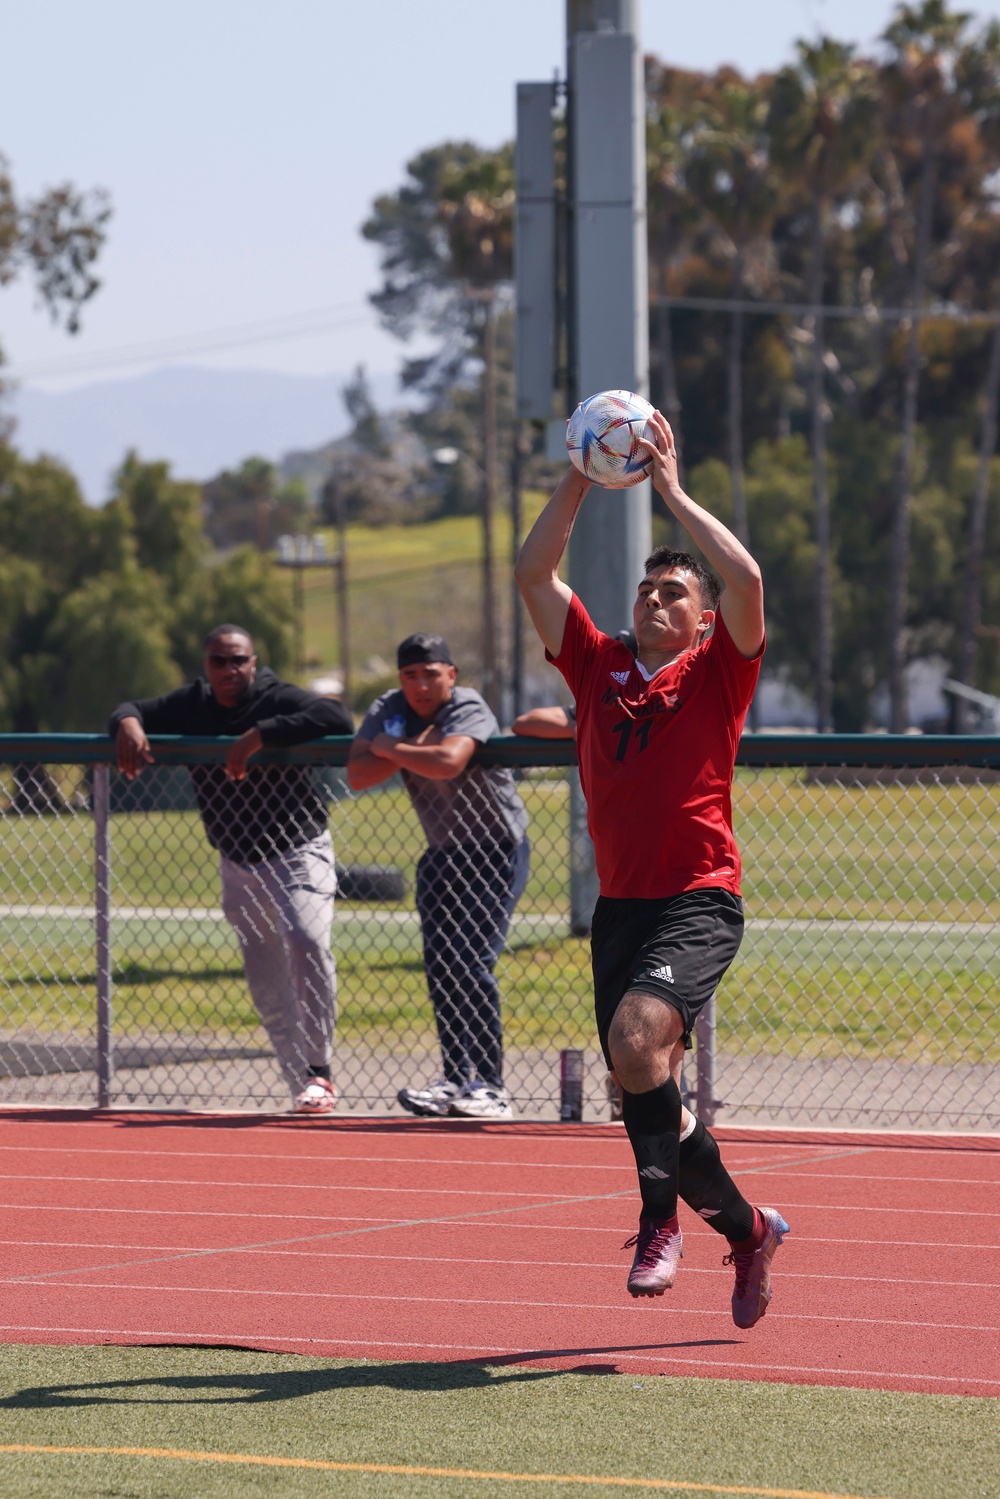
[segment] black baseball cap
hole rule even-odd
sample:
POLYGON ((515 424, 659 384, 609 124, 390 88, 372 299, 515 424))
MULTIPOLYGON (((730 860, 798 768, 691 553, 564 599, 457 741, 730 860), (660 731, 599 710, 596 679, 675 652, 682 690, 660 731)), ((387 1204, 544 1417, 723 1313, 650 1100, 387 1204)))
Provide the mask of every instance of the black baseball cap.
POLYGON ((397 668, 415 665, 440 662, 450 665, 455 665, 446 641, 439 635, 422 632, 418 632, 408 637, 397 647, 397 668))

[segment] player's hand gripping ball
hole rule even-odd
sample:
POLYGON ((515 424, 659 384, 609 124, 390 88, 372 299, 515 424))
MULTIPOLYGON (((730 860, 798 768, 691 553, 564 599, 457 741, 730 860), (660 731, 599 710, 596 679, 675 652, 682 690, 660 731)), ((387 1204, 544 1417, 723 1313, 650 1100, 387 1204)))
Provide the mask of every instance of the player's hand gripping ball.
POLYGON ((572 463, 583 475, 596 484, 612 489, 627 488, 642 482, 649 474, 651 462, 649 452, 640 445, 639 438, 656 439, 647 430, 647 423, 654 410, 653 406, 641 396, 627 390, 611 390, 596 394, 580 403, 567 423, 567 446, 572 463))

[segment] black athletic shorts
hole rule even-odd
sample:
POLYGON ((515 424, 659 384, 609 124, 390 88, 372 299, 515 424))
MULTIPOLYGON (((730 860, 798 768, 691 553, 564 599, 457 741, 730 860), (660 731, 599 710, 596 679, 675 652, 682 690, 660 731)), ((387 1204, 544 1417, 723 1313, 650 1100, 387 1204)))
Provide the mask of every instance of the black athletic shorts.
POLYGON ((613 1017, 626 992, 635 987, 656 996, 679 1012, 684 1024, 684 1045, 691 1048, 691 1033, 698 1014, 712 997, 724 973, 736 956, 744 930, 742 899, 724 890, 704 888, 661 899, 628 899, 598 898, 592 924, 592 957, 597 1025, 601 1044, 610 1069, 607 1039, 613 1017))

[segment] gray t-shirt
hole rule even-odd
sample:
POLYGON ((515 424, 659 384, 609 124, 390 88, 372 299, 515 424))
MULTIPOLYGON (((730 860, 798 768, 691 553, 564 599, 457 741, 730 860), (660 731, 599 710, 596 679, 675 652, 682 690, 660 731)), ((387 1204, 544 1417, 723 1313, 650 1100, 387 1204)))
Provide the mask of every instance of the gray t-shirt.
MULTIPOLYGON (((528 818, 509 769, 470 765, 454 779, 438 780, 421 777, 405 769, 400 772, 431 848, 492 840, 498 844, 517 844, 526 834, 528 818)), ((411 711, 400 688, 386 693, 371 705, 358 732, 358 738, 371 741, 381 731, 397 737, 415 737, 432 722, 444 737, 467 736, 482 744, 499 732, 499 724, 481 695, 471 688, 455 687, 450 699, 429 722, 411 711)))

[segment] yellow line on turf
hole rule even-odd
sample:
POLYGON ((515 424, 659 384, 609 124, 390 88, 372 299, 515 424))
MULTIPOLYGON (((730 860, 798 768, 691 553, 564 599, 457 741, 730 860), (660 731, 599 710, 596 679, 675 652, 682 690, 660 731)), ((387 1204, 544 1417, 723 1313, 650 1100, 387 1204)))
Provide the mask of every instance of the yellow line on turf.
POLYGON ((0 1453, 132 1456, 207 1463, 256 1465, 269 1467, 344 1472, 549 1484, 570 1484, 737 1496, 749 1496, 753 1499, 863 1499, 856 1495, 837 1494, 825 1491, 722 1485, 664 1479, 593 1475, 518 1473, 506 1471, 485 1471, 419 1466, 345 1462, 248 1454, 233 1454, 162 1448, 60 1446, 25 1444, 2 1444, 0 1453))

